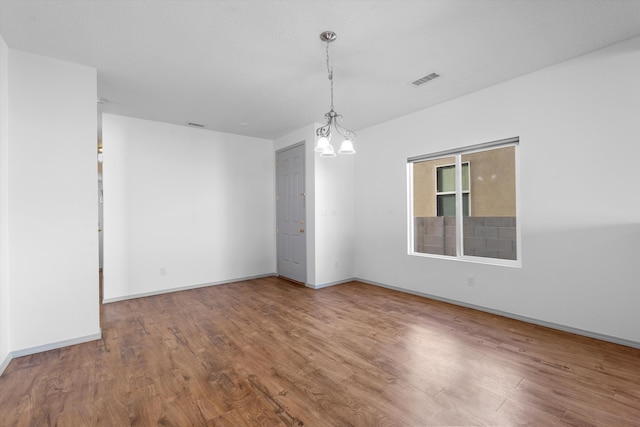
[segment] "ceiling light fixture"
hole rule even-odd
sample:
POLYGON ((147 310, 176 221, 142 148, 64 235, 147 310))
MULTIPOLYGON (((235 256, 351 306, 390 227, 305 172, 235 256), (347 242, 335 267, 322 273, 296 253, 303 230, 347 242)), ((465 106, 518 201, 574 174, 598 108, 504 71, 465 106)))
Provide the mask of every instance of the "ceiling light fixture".
POLYGON ((319 138, 315 147, 315 151, 320 153, 320 157, 335 157, 336 154, 331 144, 332 132, 332 127, 341 136, 344 138, 338 151, 339 154, 355 154, 353 143, 357 135, 354 132, 340 125, 337 120, 343 116, 334 111, 333 98, 333 70, 330 62, 329 51, 329 44, 335 40, 337 36, 333 31, 326 31, 320 34, 320 39, 326 43, 326 63, 329 82, 330 80, 331 102, 330 111, 325 114, 326 124, 316 130, 316 134, 319 138))

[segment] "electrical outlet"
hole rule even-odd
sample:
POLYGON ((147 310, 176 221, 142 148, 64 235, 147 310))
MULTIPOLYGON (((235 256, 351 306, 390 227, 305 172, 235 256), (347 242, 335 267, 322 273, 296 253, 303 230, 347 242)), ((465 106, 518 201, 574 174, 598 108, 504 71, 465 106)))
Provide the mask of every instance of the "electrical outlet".
POLYGON ((468 276, 467 274, 467 286, 472 287, 476 286, 475 285, 475 279, 474 275, 469 274, 468 276))
POLYGON ((161 269, 160 267, 160 276, 166 276, 166 268, 162 267, 161 269))

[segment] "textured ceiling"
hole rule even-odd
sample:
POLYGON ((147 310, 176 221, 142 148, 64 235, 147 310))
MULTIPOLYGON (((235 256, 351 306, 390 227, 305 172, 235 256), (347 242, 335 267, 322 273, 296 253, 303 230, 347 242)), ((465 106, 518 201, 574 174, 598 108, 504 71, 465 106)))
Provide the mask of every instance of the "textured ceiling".
POLYGON ((272 139, 309 124, 321 121, 329 106, 329 86, 325 65, 325 45, 318 37, 323 30, 334 30, 339 38, 330 46, 335 78, 335 107, 344 117, 344 124, 355 131, 492 85, 635 36, 640 35, 640 0, 370 0, 208 1, 0 0, 0 32, 9 47, 98 68, 98 96, 111 99, 104 112, 180 124, 195 122, 204 124, 208 129, 272 139), (409 83, 436 70, 442 77, 418 88, 409 83))

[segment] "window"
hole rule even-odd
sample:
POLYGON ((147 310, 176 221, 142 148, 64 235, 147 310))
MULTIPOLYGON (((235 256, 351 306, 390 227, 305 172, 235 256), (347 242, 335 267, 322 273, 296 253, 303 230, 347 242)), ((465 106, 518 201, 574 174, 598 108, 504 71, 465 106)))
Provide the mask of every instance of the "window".
POLYGON ((447 257, 508 265, 519 265, 519 232, 517 218, 516 171, 518 139, 514 138, 455 150, 410 158, 408 164, 410 195, 409 250, 411 254, 447 257))
MULTIPOLYGON (((438 166, 436 169, 436 202, 437 216, 455 216, 455 165, 448 165, 446 166, 438 166)), ((469 163, 467 162, 462 164, 463 200, 463 216, 469 216, 469 163)))

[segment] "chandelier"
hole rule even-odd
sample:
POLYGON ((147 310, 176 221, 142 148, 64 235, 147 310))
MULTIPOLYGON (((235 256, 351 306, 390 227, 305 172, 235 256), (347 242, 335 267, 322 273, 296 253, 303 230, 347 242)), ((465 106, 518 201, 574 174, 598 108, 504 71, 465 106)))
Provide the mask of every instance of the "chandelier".
POLYGON ((326 43, 326 62, 328 77, 330 83, 331 103, 329 112, 325 114, 326 124, 316 129, 316 134, 319 138, 314 152, 319 152, 321 157, 335 157, 336 153, 331 143, 332 136, 337 134, 343 138, 343 140, 338 151, 339 154, 355 154, 353 143, 357 135, 354 132, 340 125, 338 121, 343 116, 334 111, 334 107, 333 102, 334 98, 333 93, 333 70, 330 62, 329 51, 329 44, 335 40, 337 36, 333 31, 326 31, 320 34, 320 39, 326 43))

